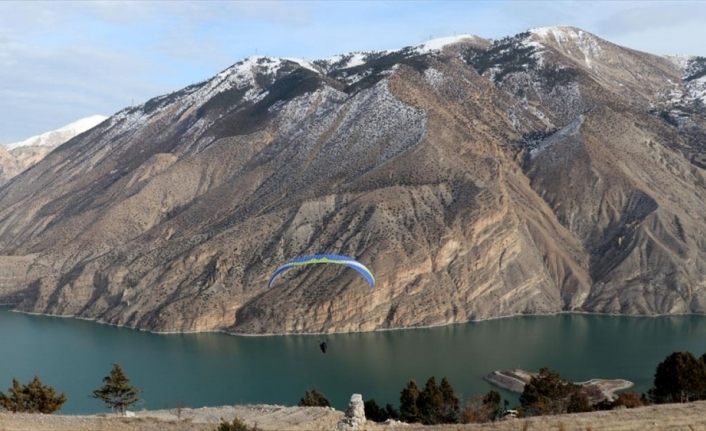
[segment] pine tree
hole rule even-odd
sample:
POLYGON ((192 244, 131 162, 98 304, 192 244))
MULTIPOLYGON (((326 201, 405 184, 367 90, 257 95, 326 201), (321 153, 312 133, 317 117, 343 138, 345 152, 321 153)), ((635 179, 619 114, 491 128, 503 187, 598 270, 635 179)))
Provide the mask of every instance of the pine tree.
POLYGON ((565 413, 571 396, 580 389, 578 386, 565 380, 557 373, 546 368, 541 368, 538 375, 532 377, 529 383, 525 385, 523 392, 519 399, 525 415, 531 416, 536 415, 558 414, 565 413))
POLYGON ((26 386, 25 391, 27 395, 28 406, 28 410, 32 412, 37 412, 46 414, 55 412, 60 409, 67 399, 64 394, 57 395, 55 389, 51 386, 42 384, 38 377, 36 375, 26 386))
POLYGON ((124 413, 128 407, 141 401, 139 397, 141 390, 130 385, 130 382, 119 364, 113 364, 109 375, 103 378, 104 385, 100 388, 93 391, 93 397, 102 401, 114 411, 124 413))
POLYGON ((364 400, 364 408, 366 419, 376 422, 383 422, 388 419, 385 410, 378 405, 374 399, 364 400))
POLYGON ((20 383, 17 379, 13 378, 12 385, 8 390, 8 395, 0 392, 0 405, 6 410, 13 412, 25 412, 26 400, 26 395, 23 391, 22 385, 20 383))
POLYGON ((423 424, 429 425, 442 423, 441 413, 443 406, 443 396, 441 391, 437 385, 434 377, 432 376, 427 381, 424 388, 419 397, 418 406, 420 419, 423 424))
POLYGON ((445 377, 443 377, 439 387, 442 396, 441 421, 444 423, 457 423, 459 420, 459 415, 460 409, 459 404, 459 400, 456 396, 453 388, 445 377))
POLYGON ((420 419, 419 414, 418 403, 420 395, 420 390, 416 383, 412 379, 401 392, 400 397, 400 409, 399 411, 401 420, 410 423, 419 422, 420 419))
POLYGON ((304 396, 299 400, 298 406, 319 407, 329 407, 330 403, 324 394, 320 392, 314 388, 310 390, 306 390, 304 396))
POLYGON ((38 413, 49 414, 53 413, 61 408, 66 401, 66 398, 64 394, 57 395, 55 389, 51 386, 42 384, 38 377, 35 376, 27 385, 21 385, 19 381, 13 379, 12 386, 8 391, 7 395, 0 391, 0 406, 9 411, 16 412, 38 413))

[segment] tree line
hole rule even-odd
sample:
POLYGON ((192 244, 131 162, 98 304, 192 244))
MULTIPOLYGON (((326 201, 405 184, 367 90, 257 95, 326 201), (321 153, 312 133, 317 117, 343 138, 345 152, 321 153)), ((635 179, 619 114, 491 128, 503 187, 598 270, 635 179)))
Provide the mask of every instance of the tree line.
MULTIPOLYGON (((632 408, 649 404, 680 403, 706 399, 706 353, 698 358, 689 352, 674 352, 665 358, 656 368, 653 386, 646 393, 622 392, 614 399, 591 404, 584 388, 565 379, 559 373, 543 367, 525 386, 516 409, 520 416, 550 415, 620 408, 632 408)), ((375 399, 364 400, 365 415, 370 421, 383 422, 391 419, 410 423, 437 424, 487 422, 499 419, 507 412, 508 403, 495 390, 462 402, 445 376, 439 383, 432 375, 421 388, 413 379, 401 389, 398 407, 390 403, 379 405, 375 399)), ((36 376, 24 385, 14 378, 7 392, 0 391, 0 409, 11 412, 50 414, 60 410, 67 400, 66 395, 43 383, 36 376)), ((91 396, 101 401, 115 412, 123 413, 130 407, 140 402, 141 390, 133 386, 120 364, 113 364, 110 373, 103 378, 103 385, 92 392, 91 396)), ((325 395, 315 388, 307 391, 299 401, 298 406, 331 406, 325 395)), ((243 429, 244 424, 236 421, 222 424, 223 429, 243 429)))
MULTIPOLYGON (((632 392, 622 392, 614 399, 591 404, 585 388, 564 378, 557 372, 544 367, 528 382, 519 398, 519 405, 512 410, 522 417, 563 414, 638 407, 650 404, 680 403, 706 399, 706 353, 699 358, 688 352, 674 352, 662 361, 655 371, 653 387, 643 394, 632 392)), ((410 423, 435 424, 470 423, 488 422, 500 419, 508 410, 508 402, 497 392, 492 390, 481 396, 470 398, 462 404, 446 377, 437 385, 435 377, 430 377, 421 389, 413 379, 400 391, 399 409, 387 402, 383 408, 373 398, 365 401, 366 418, 376 422, 383 422, 391 419, 410 423)), ((315 389, 307 391, 299 402, 299 406, 331 406, 324 394, 315 389)))
MULTIPOLYGON (((39 378, 36 376, 26 384, 21 384, 17 379, 13 378, 12 383, 7 393, 0 391, 0 409, 15 413, 35 413, 50 414, 60 410, 67 400, 65 393, 58 394, 52 386, 43 384, 39 378)), ((140 402, 140 396, 141 390, 132 386, 122 367, 118 364, 113 364, 110 373, 104 377, 102 386, 92 392, 92 397, 104 402, 106 406, 110 408, 115 412, 124 413, 127 408, 140 402)))

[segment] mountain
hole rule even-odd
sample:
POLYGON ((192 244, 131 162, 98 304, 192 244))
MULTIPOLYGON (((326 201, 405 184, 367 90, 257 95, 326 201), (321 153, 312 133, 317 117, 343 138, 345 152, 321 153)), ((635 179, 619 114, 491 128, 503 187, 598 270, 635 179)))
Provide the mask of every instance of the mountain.
POLYGON ((0 184, 7 182, 11 178, 35 164, 56 147, 76 136, 88 130, 104 121, 107 117, 99 115, 93 115, 76 121, 55 130, 31 137, 23 141, 0 146, 0 184))
POLYGON ((675 60, 621 47, 572 26, 536 29, 494 41, 474 36, 457 37, 392 51, 352 53, 315 61, 253 57, 237 63, 208 80, 124 110, 64 144, 0 189, 0 299, 19 310, 95 319, 114 324, 160 331, 221 330, 246 333, 358 331, 460 322, 518 314, 581 311, 648 315, 706 312, 706 158, 705 60, 699 57, 675 60), (296 255, 329 252, 355 256, 375 273, 378 285, 372 290, 352 271, 325 265, 289 272, 268 290, 267 278, 278 264, 296 255))

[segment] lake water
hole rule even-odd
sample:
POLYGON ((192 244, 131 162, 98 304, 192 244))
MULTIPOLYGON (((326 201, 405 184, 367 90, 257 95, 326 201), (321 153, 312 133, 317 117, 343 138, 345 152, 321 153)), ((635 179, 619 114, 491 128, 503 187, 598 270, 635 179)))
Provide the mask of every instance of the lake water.
POLYGON ((516 367, 532 370, 547 366, 576 381, 592 378, 625 378, 636 383, 636 390, 644 391, 649 388, 656 365, 672 351, 690 351, 698 355, 706 353, 706 317, 690 316, 647 318, 588 315, 564 315, 540 317, 518 317, 436 328, 325 336, 330 348, 325 356, 319 349, 320 336, 241 337, 222 334, 159 335, 77 320, 20 314, 0 308, 0 388, 7 389, 13 376, 25 381, 35 375, 68 395, 63 413, 83 413, 103 411, 103 406, 89 396, 115 361, 121 363, 134 384, 143 389, 144 404, 137 408, 152 409, 170 407, 180 403, 194 407, 243 403, 295 404, 306 389, 315 386, 326 394, 337 409, 345 408, 351 393, 358 392, 382 402, 398 403, 399 391, 410 378, 422 384, 429 375, 447 376, 457 391, 466 397, 483 393, 491 388, 481 377, 494 370, 516 367))

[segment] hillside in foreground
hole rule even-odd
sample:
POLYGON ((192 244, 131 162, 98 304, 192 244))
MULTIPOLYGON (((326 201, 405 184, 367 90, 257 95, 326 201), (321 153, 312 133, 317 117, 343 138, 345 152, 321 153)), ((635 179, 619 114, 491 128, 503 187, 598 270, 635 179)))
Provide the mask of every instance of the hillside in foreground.
MULTIPOLYGON (((316 407, 244 406, 194 409, 185 409, 179 423, 171 411, 142 412, 135 418, 90 416, 33 415, 0 413, 0 428, 15 431, 92 431, 99 429, 103 431, 214 431, 221 418, 230 420, 236 415, 242 418, 251 426, 256 424, 264 431, 271 430, 312 431, 333 429, 343 413, 333 410, 316 407)), ((684 404, 668 404, 630 409, 519 419, 483 424, 436 426, 419 426, 403 424, 389 425, 367 423, 364 430, 407 430, 411 431, 438 430, 453 430, 474 431, 479 430, 512 431, 525 430, 540 431, 555 430, 578 431, 600 431, 688 430, 695 431, 706 430, 706 401, 684 404)))

